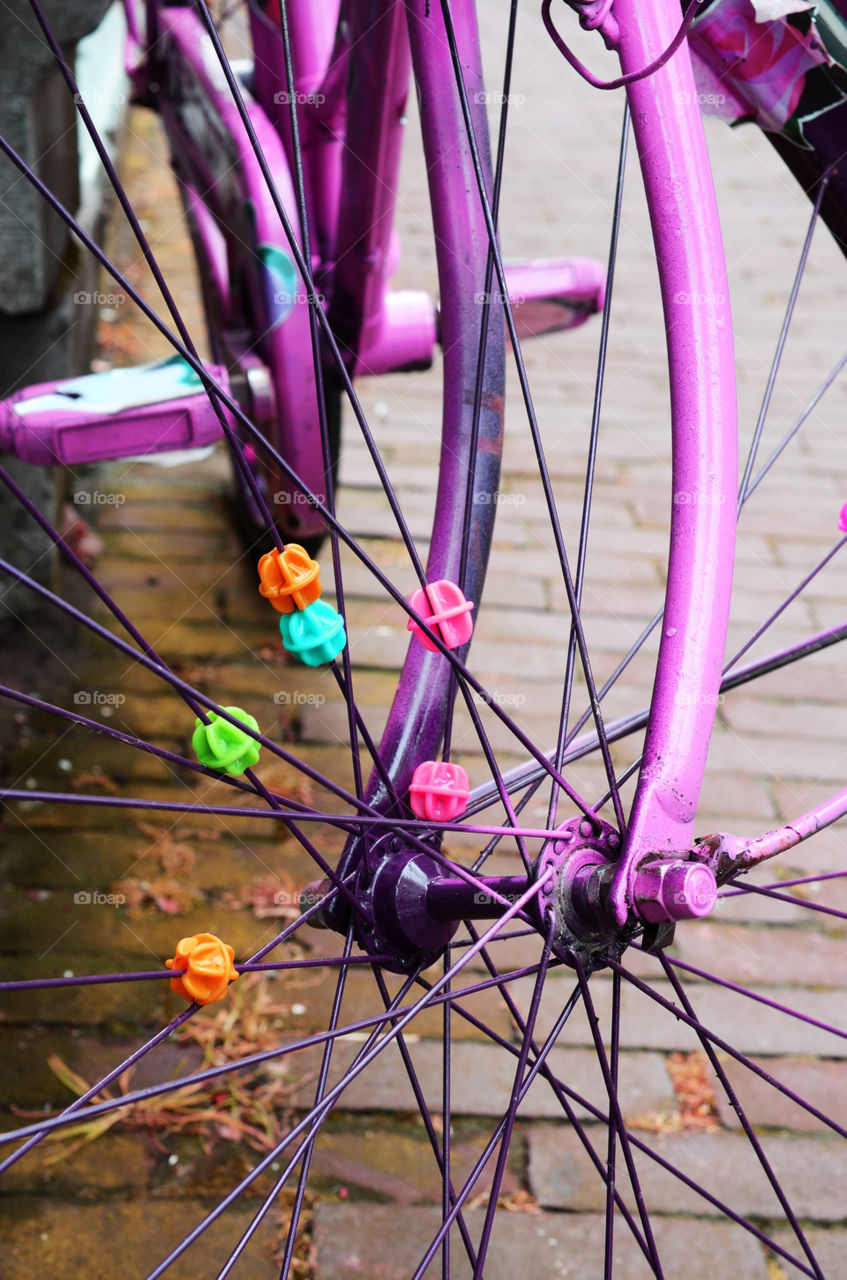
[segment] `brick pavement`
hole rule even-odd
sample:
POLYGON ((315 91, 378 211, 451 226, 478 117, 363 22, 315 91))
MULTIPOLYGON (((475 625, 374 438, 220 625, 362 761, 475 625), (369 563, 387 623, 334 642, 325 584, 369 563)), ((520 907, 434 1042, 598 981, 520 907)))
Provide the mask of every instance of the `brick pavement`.
MULTIPOLYGON (((202 815, 146 822, 110 809, 60 812, 34 804, 14 806, 3 834, 3 946, 9 975, 147 967, 185 933, 219 926, 243 955, 271 937, 280 920, 260 915, 270 888, 295 888, 313 875, 307 857, 259 816, 236 823, 202 815), (74 901, 75 892, 108 893, 130 880, 143 899, 136 911, 74 901)), ((204 463, 167 471, 141 464, 116 465, 96 481, 126 499, 101 516, 99 576, 170 662, 208 694, 240 705, 337 781, 349 782, 344 716, 330 679, 283 663, 251 563, 229 521, 226 460, 219 454, 204 463)), ((660 326, 643 209, 633 186, 621 248, 586 610, 600 677, 610 670, 658 604, 667 525, 668 475, 660 326)), ((0 1212, 12 1243, 5 1263, 8 1280, 78 1274, 90 1240, 124 1239, 120 1254, 101 1244, 97 1277, 128 1276, 155 1262, 179 1223, 198 1219, 211 1188, 225 1190, 256 1156, 242 1143, 222 1142, 209 1154, 187 1135, 113 1131, 67 1160, 22 1163, 0 1212)), ((314 1275, 402 1277, 430 1239, 438 1187, 400 1058, 394 1050, 351 1086, 315 1154, 314 1275)), ((700 817, 701 830, 759 831, 823 798, 843 777, 845 695, 839 655, 818 656, 801 679, 791 670, 728 698, 720 711, 700 817)), ((502 218, 509 255, 605 254, 611 173, 600 152, 617 137, 619 104, 603 96, 580 108, 544 34, 525 18, 512 119, 516 155, 502 218)), ((503 492, 523 501, 503 502, 474 652, 478 672, 538 740, 552 740, 556 718, 549 683, 558 674, 565 601, 548 535, 532 511, 539 485, 526 471, 527 446, 514 379, 509 388, 503 492), (518 600, 512 578, 527 574, 518 600)), ((622 1107, 639 1140, 754 1218, 798 1255, 719 1085, 706 1133, 687 1128, 668 1064, 671 1053, 698 1049, 691 1030, 627 986, 623 1002, 622 1107)), ((749 436, 806 213, 761 139, 713 127, 718 187, 724 197, 741 375, 742 438, 749 436)), ((529 1193, 531 1212, 503 1214, 488 1280, 524 1271, 594 1280, 602 1257, 601 1183, 541 1082, 530 1091, 504 1189, 529 1193)), ((845 940, 841 920, 752 894, 726 899, 716 920, 680 930, 674 954, 826 1022, 843 1021, 845 940)), ((832 542, 838 509, 843 391, 837 388, 813 432, 801 438, 769 496, 750 503, 739 544, 732 650, 832 542)), ((54 1052, 85 1079, 115 1062, 177 1006, 156 987, 141 985, 7 1000, 1 1030, 4 1092, 29 1108, 69 1099, 47 1058, 54 1052)), ((847 1224, 845 1146, 808 1114, 728 1057, 724 1068, 811 1232, 827 1280, 842 1276, 847 1224)), ((689 993, 703 1023, 846 1126, 847 1040, 696 979, 689 993)), ((799 1274, 639 1156, 667 1277, 775 1280, 799 1274)), ((527 362, 564 524, 577 513, 597 325, 528 347, 527 362)), ((19 722, 10 770, 27 785, 119 789, 159 799, 184 794, 187 782, 152 757, 59 731, 35 715, 19 722)), ((359 390, 424 551, 437 446, 438 373, 364 382, 359 390)), ((78 690, 123 691, 111 722, 185 751, 192 718, 150 675, 80 641, 50 676, 68 699, 78 690)), ((454 1176, 470 1168, 509 1092, 513 1060, 456 1015, 454 1176)), ((378 730, 406 640, 404 620, 381 599, 368 575, 352 560, 346 582, 357 695, 378 730)), ((775 395, 770 442, 795 410, 803 372, 816 380, 838 352, 839 327, 828 318, 834 257, 823 242, 810 267, 792 353, 801 359, 775 395)), ((126 164, 152 230, 196 320, 190 257, 150 123, 134 116, 126 164)), ((348 422, 341 465, 340 515, 405 589, 413 581, 364 451, 348 422)), ((604 1102, 586 1017, 572 1017, 550 1061, 558 1077, 581 1096, 580 1118, 604 1102)), ((758 652, 844 619, 847 569, 835 563, 758 652)), ((399 213, 406 251, 398 283, 431 284, 419 159, 411 142, 399 213)), ((274 983, 274 1033, 301 1034, 326 1025, 331 982, 274 983)), ((161 354, 163 347, 126 309, 103 328, 104 354, 120 362, 161 354)), ((440 1013, 434 1010, 415 1023, 408 1047, 428 1096, 438 1097, 440 1013)), ((763 879, 844 869, 844 837, 835 829, 763 879)), ((641 707, 649 691, 649 662, 637 661, 621 683, 611 715, 641 707)), ((509 1039, 512 1023, 490 989, 464 1006, 509 1039)), ((373 990, 358 972, 351 978, 343 1014, 351 1020, 375 1011, 373 990)), ((549 1026, 573 986, 561 970, 547 984, 539 1025, 549 1026)), ((167 1044, 160 1051, 165 1074, 201 1061, 199 1046, 167 1044)), ((486 768, 469 728, 458 726, 455 744, 475 781, 486 768)), ((537 958, 537 939, 500 944, 504 970, 537 958)), ((266 1076, 291 1085, 290 1106, 308 1096, 314 1054, 301 1081, 275 1066, 266 1076)), ((802 890, 808 900, 847 910, 847 893, 831 883, 802 890)), ((184 1275, 206 1274, 223 1245, 209 1239, 184 1275)), ((608 1025, 612 983, 601 974, 593 984, 601 1025, 608 1025)), ((644 1274, 637 1250, 624 1245, 615 1280, 644 1274)), ((292 771, 265 763, 263 778, 298 795, 292 771)), ((574 769, 576 783, 602 791, 601 770, 591 761, 574 769)), ((227 799, 226 788, 195 779, 190 794, 213 802, 227 799)), ((126 235, 115 234, 116 248, 143 282, 126 235)), ((511 760, 509 735, 492 723, 492 742, 511 760)), ((338 946, 330 936, 309 935, 318 955, 338 946)), ((633 971, 653 978, 657 962, 636 956, 633 971)), ((356 1039, 338 1047, 336 1070, 356 1053, 356 1039)), ((334 858, 339 837, 320 832, 321 851, 334 858)), ((515 983, 517 1005, 527 1009, 532 988, 515 983)), ((602 1159, 606 1139, 587 1127, 602 1159)), ((265 1275, 262 1249, 250 1277, 265 1275)))

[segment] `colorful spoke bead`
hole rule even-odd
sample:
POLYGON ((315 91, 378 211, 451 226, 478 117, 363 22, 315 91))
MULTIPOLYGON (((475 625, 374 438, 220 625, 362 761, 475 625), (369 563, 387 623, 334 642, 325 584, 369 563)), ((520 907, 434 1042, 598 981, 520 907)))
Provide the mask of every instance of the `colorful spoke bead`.
POLYGON ((234 966, 234 948, 208 932, 181 939, 177 945, 174 957, 166 961, 167 967, 179 973, 170 980, 171 991, 203 1006, 223 999, 230 983, 239 976, 234 966))
MULTIPOLYGON (((209 724, 197 718, 192 740, 193 749, 199 760, 205 766, 238 777, 259 760, 260 744, 245 731, 223 719, 211 710, 208 714, 209 724)), ((227 707, 224 711, 259 733, 258 722, 250 715, 237 707, 227 707)))
MULTIPOLYGON (((410 606, 425 619, 430 628, 440 636, 444 645, 450 649, 458 648, 470 639, 473 629, 473 624, 470 613, 474 606, 472 602, 467 601, 459 586, 448 580, 439 580, 415 591, 409 599, 410 606)), ((413 632, 424 646, 431 651, 437 651, 437 647, 417 623, 410 617, 406 628, 413 632)))
POLYGON ((838 523, 839 530, 843 532, 847 532, 847 504, 845 504, 841 510, 838 523))
POLYGON ((409 797, 411 808, 417 817, 434 822, 449 822, 461 815, 467 807, 469 795, 469 779, 465 770, 455 763, 440 761, 424 761, 415 769, 409 791, 409 797))
POLYGON ((341 653, 346 643, 344 621, 333 606, 321 599, 296 612, 280 614, 280 629, 284 648, 308 666, 317 666, 331 661, 341 653))
POLYGON ((298 544, 290 543, 283 550, 275 549, 261 557, 258 566, 260 581, 259 593, 267 598, 277 612, 284 614, 305 609, 321 597, 320 564, 311 558, 306 550, 298 544))

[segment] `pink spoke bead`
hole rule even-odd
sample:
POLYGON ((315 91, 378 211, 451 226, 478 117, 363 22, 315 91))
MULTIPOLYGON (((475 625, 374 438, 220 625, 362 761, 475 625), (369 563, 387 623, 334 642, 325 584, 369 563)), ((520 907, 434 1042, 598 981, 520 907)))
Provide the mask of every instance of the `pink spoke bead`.
POLYGON ((466 771, 456 763, 440 761, 425 761, 416 767, 410 787, 410 806, 417 817, 434 822, 447 822, 453 820, 464 812, 467 807, 469 792, 469 780, 466 771))
MULTIPOLYGON (((409 599, 411 607, 424 618, 432 630, 438 634, 447 648, 452 649, 460 647, 470 639, 473 629, 473 624, 470 613, 474 606, 472 602, 467 601, 460 588, 448 580, 439 580, 415 591, 409 599)), ((437 647, 416 622, 410 618, 406 628, 413 632, 424 646, 431 651, 437 651, 437 647)))

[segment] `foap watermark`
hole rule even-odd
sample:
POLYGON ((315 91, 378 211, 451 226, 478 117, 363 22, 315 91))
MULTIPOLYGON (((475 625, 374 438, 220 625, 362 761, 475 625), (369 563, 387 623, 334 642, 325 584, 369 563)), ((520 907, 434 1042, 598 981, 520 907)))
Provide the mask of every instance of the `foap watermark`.
POLYGON ((716 491, 701 492, 693 491, 676 491, 673 496, 674 505, 683 506, 687 505, 698 506, 722 506, 727 499, 723 493, 716 491))
POLYGON ((698 92, 682 91, 675 94, 675 101, 677 105, 682 106, 696 105, 701 107, 722 106, 726 103, 726 96, 720 93, 708 92, 698 92))
POLYGON ((99 291, 88 291, 82 290, 74 293, 73 298, 74 303, 78 305, 93 305, 105 307, 117 307, 123 305, 126 301, 126 295, 122 293, 106 293, 99 291))
POLYGON ((275 304, 286 307, 301 304, 315 304, 323 307, 326 301, 325 294, 308 292, 300 290, 293 292, 286 290, 281 290, 274 293, 273 298, 275 304))
POLYGON ((526 502, 526 497, 523 493, 507 492, 498 490, 491 493, 482 492, 474 495, 474 501, 477 505, 520 506, 526 502))
POLYGON ((715 706, 722 705, 725 700, 725 695, 721 693, 697 693, 681 691, 675 695, 674 701, 677 705, 685 707, 708 706, 715 706))
POLYGON ((85 706, 97 706, 120 707, 126 702, 126 697, 121 694, 101 691, 77 690, 73 696, 73 701, 76 705, 85 706))
POLYGON ((321 93, 306 93, 288 90, 275 92, 273 100, 276 105, 289 105, 293 103, 299 106, 322 106, 326 100, 326 96, 321 93))
POLYGON ((725 304, 727 298, 722 294, 703 293, 697 292, 677 291, 674 295, 673 300, 676 305, 704 306, 720 306, 725 304))
POLYGON ((523 694, 493 690, 495 691, 487 691, 487 699, 474 690, 472 696, 479 704, 493 704, 502 709, 510 708, 515 709, 519 708, 525 704, 527 698, 523 694))
POLYGON ((505 94, 495 91, 476 91, 473 96, 474 103, 489 106, 516 105, 520 106, 525 104, 527 98, 522 94, 505 94))
POLYGON ((75 501, 76 505, 95 506, 112 506, 119 508, 127 502, 125 494, 94 490, 90 491, 84 490, 77 490, 75 494, 75 501))
POLYGON ((308 886, 304 889, 286 890, 280 890, 274 893, 273 898, 274 905, 281 908, 291 908, 304 912, 324 900, 326 893, 315 888, 308 886))
POLYGON ((121 93, 114 93, 93 91, 87 91, 83 94, 78 92, 73 95, 75 105, 92 106, 120 106, 125 105, 127 100, 125 95, 121 93))
POLYGON ((496 291, 483 291, 485 290, 474 293, 474 302, 479 305, 487 304, 502 304, 509 302, 514 306, 521 306, 526 300, 524 295, 514 294, 506 294, 496 291))
MULTIPOLYGON (((284 491, 279 491, 273 494, 273 500, 274 504, 283 506, 294 505, 314 505, 312 499, 307 495, 301 491, 290 492, 284 491)), ((314 497, 322 504, 326 504, 326 496, 322 494, 315 494, 314 497)))
POLYGON ((95 890, 82 890, 74 892, 73 899, 75 905, 103 905, 117 908, 126 904, 126 895, 118 893, 107 893, 95 890))
POLYGON ((481 890, 477 890, 473 896, 473 900, 476 905, 483 906, 492 906, 490 905, 503 906, 504 902, 510 904, 517 902, 521 895, 518 891, 510 892, 499 894, 496 898, 481 890))
POLYGON ((307 706, 322 707, 326 701, 325 695, 316 693, 296 690, 292 691, 282 690, 273 694, 273 702, 278 705, 307 706))

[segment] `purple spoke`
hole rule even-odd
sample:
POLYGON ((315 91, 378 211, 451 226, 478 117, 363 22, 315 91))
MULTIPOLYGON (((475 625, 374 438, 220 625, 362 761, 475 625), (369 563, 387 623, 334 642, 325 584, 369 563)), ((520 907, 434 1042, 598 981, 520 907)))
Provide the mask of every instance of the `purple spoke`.
MULTIPOLYGON (((483 1151, 475 1163, 456 1201, 427 1250, 411 1280, 421 1280, 461 1208, 497 1146, 506 1125, 506 1118, 502 1117, 483 1151)), ((521 1087, 518 1102, 522 1101, 545 1062, 559 1035, 579 998, 579 990, 575 988, 553 1028, 532 1065, 521 1087)), ((520 1052, 512 1046, 516 1055, 520 1052)))
POLYGON ((542 956, 535 982, 524 1034, 499 1144, 498 1157, 490 1189, 487 1209, 479 1244, 479 1254, 473 1280, 484 1280, 482 1269, 487 1255, 497 1202, 508 1155, 533 1035, 550 960, 555 921, 551 912, 542 956))
MULTIPOLYGON (((606 1185, 604 1244, 604 1280, 613 1280, 614 1201, 616 1164, 617 1129, 616 1125, 610 1125, 608 1135, 607 1160, 608 1179, 606 1185)), ((619 1076, 621 984, 620 974, 614 973, 612 983, 612 1001, 610 1059, 610 1075, 614 1096, 617 1096, 619 1076)))
MULTIPOLYGON (((612 966, 619 969, 623 977, 679 1020, 690 1026, 698 1036, 702 1034, 716 1047, 726 1053, 839 1135, 847 1139, 847 1130, 807 1101, 801 1098, 765 1071, 753 1060, 745 1055, 666 999, 616 962, 612 962, 612 966)), ((678 960, 668 957, 668 962, 673 966, 690 972, 798 1019, 843 1039, 847 1039, 847 1034, 780 1004, 772 1001, 678 960)))
MULTIPOLYGON (((360 1020, 335 1033, 322 1032, 270 1049, 247 1055, 235 1063, 227 1063, 205 1069, 177 1080, 151 1086, 87 1108, 82 1115, 68 1116, 68 1112, 76 1109, 115 1078, 115 1072, 58 1116, 12 1131, 0 1132, 0 1144, 19 1140, 35 1133, 41 1134, 121 1106, 128 1106, 186 1086, 207 1081, 322 1043, 340 1034, 349 1034, 373 1027, 381 1028, 393 1015, 382 1013, 360 1020)), ((497 921, 464 954, 436 984, 428 986, 424 996, 412 1006, 405 1009, 401 1021, 388 1032, 384 1043, 388 1043, 424 1008, 449 997, 439 996, 440 988, 462 970, 468 962, 500 932, 501 927, 538 893, 548 877, 544 876, 534 885, 497 921)), ((253 956, 255 960, 286 939, 306 918, 305 914, 253 956)), ((493 984, 483 982, 466 989, 470 993, 493 984)), ((531 967, 514 972, 516 978, 535 970, 531 967)), ((449 996, 452 1001, 466 992, 461 990, 449 996)), ((349 1077, 337 1088, 338 1093, 354 1077, 349 1077)), ((334 1103, 336 1094, 328 1095, 329 1102, 334 1103)), ((316 910, 322 904, 316 904, 309 912, 316 910)), ((117 1072, 127 1069, 125 1063, 117 1072)))
MULTIPOLYGON (((679 1169, 633 1134, 629 1133, 629 1143, 691 1190, 714 1206, 723 1216, 732 1220, 762 1242, 765 1246, 797 1267, 803 1274, 814 1276, 811 1271, 756 1226, 695 1182, 679 1169)), ((607 1127, 611 1122, 610 1117, 571 1087, 555 1077, 545 1063, 540 1073, 549 1083, 566 1109, 568 1098, 585 1110, 600 1124, 607 1127)), ((519 1050, 467 1011, 458 1007, 457 1011, 472 1025, 483 1031, 489 1038, 515 1057, 519 1050)), ((618 1208, 627 1221, 647 1258, 646 1247, 628 1215, 628 1210, 615 1192, 618 1208)), ((578 1120, 569 1114, 570 1123, 582 1139, 582 1133, 578 1120)), ((587 1152, 592 1153, 586 1138, 582 1140, 587 1152)), ((594 1160, 601 1175, 605 1179, 599 1160, 594 1160)), ((675 1017, 681 1016, 676 1006, 672 1006, 675 1017)))
MULTIPOLYGON (((174 977, 174 970, 163 970, 77 976, 0 982, 0 991, 70 987, 155 979, 170 979, 174 977)), ((391 958, 388 954, 372 956, 368 955, 308 959, 276 962, 234 964, 237 973, 269 972, 320 967, 342 967, 390 962, 391 958)), ((324 907, 324 900, 317 906, 324 907)))
MULTIPOLYGON (((782 881, 773 882, 765 886, 755 886, 760 890, 766 890, 770 891, 789 888, 810 883, 817 883, 834 879, 841 879, 847 876, 847 871, 836 871, 782 881)), ((727 891, 722 889, 719 896, 723 898, 731 898, 747 892, 749 887, 737 882, 739 886, 727 891)), ((809 905, 805 899, 790 899, 804 905, 809 905)), ((735 884, 737 881, 731 880, 728 884, 735 884)))
POLYGON ((597 1059, 603 1075, 609 1102, 610 1127, 617 1131, 650 1257, 650 1261, 658 1280, 663 1280, 664 1275, 659 1258, 648 1212, 646 1207, 616 1089, 615 1082, 611 1072, 591 994, 589 982, 579 956, 573 956, 588 1023, 594 1043, 597 1059))
MULTIPOLYGON (((213 387, 220 401, 247 431, 255 445, 266 452, 286 476, 321 514, 330 529, 334 530, 395 601, 424 632, 457 673, 462 675, 496 716, 587 817, 596 818, 595 814, 554 767, 552 763, 502 709, 456 655, 430 627, 382 572, 376 563, 343 528, 326 506, 316 496, 227 393, 210 379, 204 367, 173 334, 70 214, 4 138, 0 137, 0 149, 38 191, 115 280, 139 306, 145 315, 196 373, 213 387)), ((305 279, 311 279, 295 239, 290 249, 305 279)), ((339 362, 341 358, 328 329, 323 330, 339 362)), ((119 647, 117 638, 104 630, 103 638, 119 647)), ((349 395, 354 394, 342 364, 342 370, 349 395)), ((318 307, 317 316, 326 325, 326 318, 318 307)), ((3 564, 4 570, 18 576, 11 566, 3 564)), ((38 593, 38 585, 27 579, 27 584, 38 593)), ((285 222, 284 210, 279 210, 285 222)), ((178 690, 179 682, 172 682, 178 690)))
MULTIPOLYGON (((442 1131, 443 1135, 442 1176, 442 1215, 445 1216, 449 1213, 454 1196, 451 1175, 451 1140, 452 1117, 451 1094, 452 1038, 452 1005, 448 999, 443 1006, 442 1031, 442 1131)), ((450 1280, 450 1236, 448 1232, 442 1244, 442 1280, 450 1280)), ((449 950, 445 949, 443 964, 445 970, 449 964, 449 950)), ((445 993, 449 993, 450 986, 449 982, 445 988, 445 993)), ((473 1258, 469 1258, 473 1267, 473 1258)), ((488 275, 486 279, 490 283, 488 275)))
MULTIPOLYGON (((32 800, 73 804, 89 804, 95 807, 138 808, 168 812, 200 812, 230 816, 282 821, 287 825, 297 822, 312 822, 353 830, 359 827, 376 827, 396 830, 408 836, 411 842, 420 848, 422 844, 416 834, 432 834, 433 824, 424 820, 391 818, 374 815, 349 815, 326 813, 297 807, 298 803, 280 795, 276 798, 291 807, 292 813, 226 806, 170 801, 141 800, 125 797, 96 795, 88 793, 67 793, 4 787, 0 791, 0 796, 8 800, 32 800)), ((517 826, 470 825, 457 822, 438 823, 438 832, 456 832, 547 840, 556 833, 545 828, 517 826)), ((452 862, 426 844, 425 851, 448 867, 452 873, 465 877, 469 883, 478 884, 471 871, 452 862)))
MULTIPOLYGON (((168 309, 183 343, 198 361, 199 355, 154 255, 113 163, 95 127, 73 74, 57 42, 37 0, 30 0, 31 7, 45 37, 97 153, 107 177, 168 309)), ((281 543, 263 494, 243 455, 243 448, 228 425, 219 399, 214 393, 214 383, 206 376, 204 386, 231 453, 258 509, 262 512, 268 531, 279 547, 281 543)))
POLYGON ((510 823, 515 829, 515 837, 520 857, 527 874, 531 874, 532 862, 526 849, 523 837, 517 831, 517 817, 508 792, 505 786, 497 758, 491 747, 488 737, 484 730, 478 710, 470 693, 465 684, 461 681, 461 690, 469 713, 472 719, 493 778, 510 823))
POLYGON ((818 387, 800 415, 762 466, 755 479, 749 485, 747 491, 747 497, 751 496, 779 458, 843 369, 847 363, 847 351, 839 359, 818 387))
MULTIPOLYGON (((449 1211, 456 1198, 455 1190, 449 1180, 449 1123, 445 1117, 443 1147, 439 1142, 417 1073, 415 1069, 404 1036, 398 1035, 397 1044, 415 1101, 435 1158, 437 1168, 442 1177, 443 1196, 447 1202, 445 1213, 449 1211)), ((469 1262, 472 1267, 476 1265, 476 1254, 463 1214, 458 1215, 458 1224, 469 1262)), ((448 977, 443 993, 443 1016, 445 1025, 449 1023, 452 1006, 451 982, 448 977)), ((374 973, 383 1001, 388 1009, 389 998, 384 979, 375 967, 374 973)), ((445 953, 443 969, 446 974, 449 968, 449 957, 445 953)), ((445 1046, 450 1043, 445 1039, 445 1046)))
MULTIPOLYGON (((575 597, 579 608, 582 604, 592 500, 593 496, 602 400, 605 378, 611 309, 619 234, 630 123, 629 105, 624 104, 606 278, 590 431, 575 578, 575 597)), ((575 671, 576 636, 573 624, 569 632, 565 676, 555 759, 560 770, 568 741, 568 728, 575 671)), ((555 825, 558 806, 558 791, 551 786, 547 825, 555 825)), ((601 690, 597 695, 598 705, 604 695, 601 690)))
MULTIPOLYGON (((110 611, 119 623, 136 642, 148 657, 165 671, 169 672, 168 666, 112 598, 50 522, 2 466, 0 464, 0 480, 20 504, 54 543, 69 562, 110 611)), ((177 691, 194 713, 205 720, 205 713, 195 702, 190 692, 177 691)))
MULTIPOLYGON (((712 1046, 698 1030, 698 1038, 724 1090, 732 1108, 738 1118, 768 1180, 803 1250, 819 1280, 825 1279, 808 1241, 751 1125, 712 1046)), ((687 1014, 696 1020, 696 1016, 683 984, 668 962, 664 954, 660 953, 659 958, 664 970, 687 1014)))
MULTIPOLYGON (((314 1147, 315 1135, 306 1141, 295 1201, 291 1214, 285 1252, 281 1269, 282 1278, 287 1276, 298 1228, 306 1181, 314 1147)), ((284 1173, 264 1199, 263 1203, 242 1235, 216 1279, 225 1280, 274 1202, 288 1175, 284 1173)), ((324 1046, 313 1108, 313 1112, 322 1099, 335 1042, 329 1039, 324 1046)), ((333 998, 328 1030, 336 1030, 346 982, 347 968, 341 965, 333 998)), ((349 959, 353 940, 352 925, 348 930, 345 945, 345 958, 349 959)))
POLYGON ((820 573, 847 542, 847 536, 845 534, 806 576, 779 607, 770 615, 746 642, 734 655, 726 665, 724 669, 724 674, 730 671, 733 667, 748 650, 802 592, 818 573, 820 573))
MULTIPOLYGON (((42 1140, 47 1131, 75 1122, 80 1119, 79 1110, 88 1101, 110 1085, 158 1044, 199 1011, 200 1006, 192 1003, 188 1008, 174 1018, 168 1025, 130 1055, 119 1065, 51 1120, 0 1136, 0 1143, 6 1140, 14 1141, 20 1138, 30 1138, 24 1145, 5 1159, 0 1165, 0 1175, 42 1140)), ((320 903, 315 905, 254 954, 251 963, 257 962, 274 947, 283 943, 320 907, 320 903)), ((113 1109, 117 1105, 124 1105, 120 1098, 107 1104, 94 1104, 83 1111, 82 1116, 113 1109)), ((155 1092, 166 1092, 182 1086, 180 1082, 172 1083, 168 1086, 155 1092)))
POLYGON ((503 303, 504 316, 509 335, 549 516, 561 567, 578 648, 603 760, 610 787, 615 797, 616 819, 622 831, 625 823, 597 693, 557 508, 521 349, 508 296, 508 285, 500 252, 472 121, 448 0, 441 0, 441 9, 451 56, 466 132, 474 167, 481 210, 485 221, 503 303))
MULTIPOLYGON (((296 265, 307 287, 310 309, 332 356, 368 448, 399 531, 421 585, 426 586, 425 571, 396 495, 391 484, 347 370, 345 362, 318 299, 319 293, 312 275, 309 258, 299 244, 289 217, 282 203, 270 170, 246 108, 237 82, 221 44, 211 17, 203 3, 194 6, 202 19, 213 46, 234 103, 282 226, 296 265)), ((330 527, 337 527, 334 516, 327 511, 332 520, 330 527)), ((304 488, 304 492, 311 498, 308 489, 304 488)))
MULTIPOLYGON (((243 1191, 274 1163, 279 1156, 308 1125, 309 1132, 298 1148, 278 1181, 281 1187, 285 1183, 307 1148, 309 1141, 317 1134, 332 1106, 324 1106, 325 1097, 319 1106, 314 1108, 255 1166, 245 1176, 192 1230, 144 1280, 156 1280, 202 1235, 205 1230, 229 1208, 243 1191)), ((378 1035, 378 1028, 370 1036, 353 1062, 358 1062, 378 1035)), ((411 977, 398 995, 398 1001, 412 981, 411 977)), ((345 1082, 341 1082, 332 1092, 337 1094, 345 1082)))
MULTIPOLYGON (((806 909, 825 914, 841 919, 847 919, 847 912, 842 911, 816 903, 791 895, 782 893, 773 888, 763 887, 752 884, 746 884, 738 888, 737 892, 748 894, 752 893, 790 904, 801 906, 806 909)), ((726 882, 730 884, 739 884, 738 880, 734 878, 726 882)), ((720 897, 733 896, 720 893, 720 897)))
MULTIPOLYGON (((569 1123, 579 1138, 587 1155, 605 1184, 609 1175, 594 1147, 589 1140, 568 1099, 553 1075, 545 1068, 542 1075, 548 1082, 569 1123)), ((521 1015, 505 982, 490 958, 488 948, 484 948, 481 955, 486 967, 497 983, 499 992, 519 1034, 523 1037, 527 1034, 526 1022, 521 1015)), ((617 1206, 645 1257, 649 1259, 647 1247, 629 1210, 616 1189, 613 1194, 617 1206)), ((461 1007, 457 1005, 457 1012, 473 1025, 487 1034, 490 1039, 516 1056, 518 1050, 461 1007)), ((537 1057, 539 1050, 537 1042, 530 1037, 532 1051, 537 1057)), ((473 923, 467 922, 471 937, 475 940, 477 936, 473 923)))
POLYGON ((750 492, 748 486, 758 451, 778 372, 806 266, 822 202, 829 183, 830 171, 826 170, 819 184, 785 314, 749 451, 743 476, 739 487, 738 514, 750 492))
MULTIPOLYGON (((278 1147, 257 1165, 227 1197, 147 1276, 145 1280, 156 1280, 235 1199, 307 1125, 313 1126, 321 1124, 343 1091, 405 1028, 427 1003, 429 996, 427 992, 394 1023, 393 1015, 386 1015, 393 1023, 385 1032, 381 1040, 372 1047, 364 1046, 343 1079, 326 1094, 319 1107, 307 1115, 289 1134, 278 1147)), ((470 948, 460 959, 451 966, 432 988, 435 994, 444 986, 473 958, 489 938, 499 932, 500 924, 498 920, 475 947, 470 948)), ((536 895, 549 877, 543 877, 521 897, 511 910, 512 914, 525 905, 536 895)), ((415 979, 414 973, 401 990, 401 997, 415 979)), ((510 915, 508 911, 502 919, 503 924, 510 915)), ((327 1033, 322 1033, 322 1039, 330 1038, 327 1033)))

